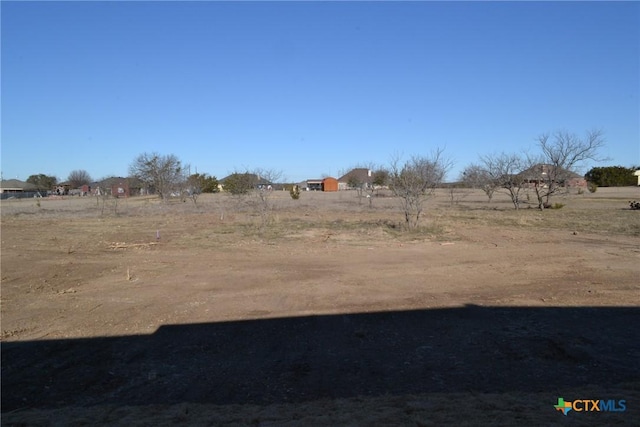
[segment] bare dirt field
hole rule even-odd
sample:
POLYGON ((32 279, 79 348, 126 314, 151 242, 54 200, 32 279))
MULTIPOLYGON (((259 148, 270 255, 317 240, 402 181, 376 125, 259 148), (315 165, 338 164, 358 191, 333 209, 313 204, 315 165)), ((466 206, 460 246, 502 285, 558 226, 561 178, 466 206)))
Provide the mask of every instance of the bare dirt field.
POLYGON ((240 200, 224 194, 203 195, 196 201, 162 203, 154 198, 111 199, 79 198, 4 200, 1 207, 2 425, 286 425, 413 426, 448 425, 636 425, 640 424, 640 213, 629 209, 629 200, 640 200, 640 188, 630 187, 557 197, 563 209, 514 209, 505 195, 496 195, 490 204, 481 191, 441 189, 429 202, 419 231, 403 232, 397 200, 387 196, 359 199, 355 192, 305 193, 296 202, 285 192, 272 194, 269 222, 264 225, 251 197, 240 200), (553 408, 559 398, 625 401, 626 411, 570 411, 566 416, 553 408))

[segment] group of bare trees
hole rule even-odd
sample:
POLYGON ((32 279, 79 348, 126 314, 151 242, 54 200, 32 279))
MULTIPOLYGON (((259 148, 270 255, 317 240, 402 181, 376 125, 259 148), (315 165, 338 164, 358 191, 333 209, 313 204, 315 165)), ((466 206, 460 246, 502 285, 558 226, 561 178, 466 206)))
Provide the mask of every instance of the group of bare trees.
POLYGON ((605 142, 602 131, 598 130, 587 131, 586 137, 582 138, 575 134, 564 131, 558 131, 552 135, 544 134, 538 138, 538 144, 541 151, 540 155, 529 160, 529 163, 540 164, 548 166, 539 180, 537 176, 530 177, 529 181, 533 183, 540 210, 548 206, 551 196, 565 189, 565 184, 582 164, 587 160, 600 161, 604 160, 599 153, 605 142))
POLYGON ((522 192, 525 187, 523 178, 519 175, 522 171, 525 163, 519 155, 513 154, 502 153, 495 155, 485 155, 480 157, 480 165, 470 165, 463 173, 463 180, 471 186, 475 188, 482 188, 490 202, 496 189, 507 193, 510 197, 515 209, 519 209, 521 201, 521 196, 522 192))
POLYGON ((163 155, 155 153, 143 153, 135 158, 129 169, 130 174, 145 184, 149 192, 157 194, 161 199, 166 200, 171 197, 178 197, 183 201, 190 198, 197 207, 198 195, 204 192, 219 192, 217 177, 197 173, 191 174, 189 165, 184 165, 175 154, 163 155))
MULTIPOLYGON (((583 138, 566 131, 540 135, 537 140, 539 151, 536 155, 511 153, 481 155, 478 163, 469 165, 463 172, 462 179, 468 186, 482 189, 490 201, 497 190, 509 195, 515 209, 520 209, 524 192, 532 188, 540 209, 547 207, 552 196, 563 190, 578 168, 587 160, 600 160, 599 151, 605 145, 602 131, 592 130, 583 138)), ((414 155, 404 161, 397 155, 392 158, 388 167, 380 166, 376 167, 374 180, 365 187, 361 182, 350 182, 351 187, 365 191, 371 191, 370 200, 375 187, 386 186, 398 200, 404 217, 404 224, 407 229, 414 229, 419 226, 427 202, 444 180, 453 163, 444 154, 444 149, 437 148, 428 155, 414 155)), ((176 156, 143 153, 136 158, 130 168, 131 174, 146 183, 150 189, 164 199, 173 193, 189 194, 195 203, 206 181, 203 176, 187 174, 188 166, 184 166, 176 156)), ((226 191, 239 200, 247 201, 259 213, 262 228, 269 223, 273 208, 272 187, 282 176, 281 172, 268 169, 257 169, 252 171, 236 172, 227 177, 223 184, 226 191)))
MULTIPOLYGON (((522 196, 526 190, 533 189, 540 210, 550 206, 550 200, 552 196, 566 190, 568 181, 577 175, 578 168, 587 160, 602 161, 599 153, 605 143, 602 131, 593 130, 588 132, 584 138, 566 131, 558 131, 552 134, 546 133, 539 136, 537 142, 539 153, 534 155, 524 154, 504 153, 480 156, 480 163, 468 166, 463 173, 463 179, 469 186, 482 189, 490 200, 496 191, 502 191, 509 195, 515 209, 519 209, 522 202, 522 196)), ((387 185, 399 202, 404 215, 405 225, 408 229, 416 229, 425 208, 425 204, 443 182, 452 165, 451 160, 445 157, 443 149, 437 149, 427 156, 414 156, 403 162, 397 156, 392 159, 386 177, 387 185)))
MULTIPOLYGON (((144 182, 149 191, 156 194, 165 201, 172 196, 179 196, 184 200, 189 197, 197 206, 198 195, 204 192, 218 192, 218 182, 216 178, 203 174, 189 174, 189 165, 183 165, 176 155, 163 155, 156 153, 143 153, 136 157, 130 167, 130 174, 144 182)), ((247 204, 258 213, 261 219, 261 227, 266 226, 270 221, 273 208, 272 196, 273 186, 282 176, 281 172, 269 169, 256 169, 251 171, 235 172, 229 175, 223 182, 224 189, 233 196, 238 204, 247 204)))
POLYGON ((605 142, 602 131, 598 130, 590 130, 583 138, 567 131, 558 131, 552 134, 546 133, 539 136, 537 140, 538 154, 501 153, 481 156, 479 163, 470 165, 464 170, 462 180, 470 186, 482 189, 491 201, 494 191, 502 191, 509 195, 516 210, 520 208, 524 191, 532 189, 535 195, 539 210, 550 206, 550 199, 554 195, 567 190, 567 184, 584 162, 589 160, 601 161, 600 152, 605 142))

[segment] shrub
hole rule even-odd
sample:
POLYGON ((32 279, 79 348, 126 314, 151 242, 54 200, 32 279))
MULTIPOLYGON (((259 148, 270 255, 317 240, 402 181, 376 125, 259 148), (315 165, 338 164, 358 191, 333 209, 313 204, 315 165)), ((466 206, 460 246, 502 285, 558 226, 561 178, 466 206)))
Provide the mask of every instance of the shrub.
POLYGON ((593 182, 589 182, 588 185, 588 189, 590 193, 595 193, 597 190, 598 186, 597 184, 593 182))
POLYGON ((560 209, 564 207, 565 205, 562 203, 555 203, 550 207, 553 209, 560 209))
POLYGON ((607 187, 618 186, 627 186, 634 185, 636 180, 634 174, 636 167, 610 166, 606 167, 593 167, 585 176, 588 181, 596 183, 599 186, 607 187))
POLYGON ((300 190, 298 185, 294 185, 290 188, 289 192, 292 199, 297 200, 300 198, 300 190))
POLYGON ((235 172, 225 178, 223 185, 223 189, 233 195, 243 195, 248 194, 252 190, 256 188, 258 184, 258 179, 257 175, 248 172, 242 173, 235 172))

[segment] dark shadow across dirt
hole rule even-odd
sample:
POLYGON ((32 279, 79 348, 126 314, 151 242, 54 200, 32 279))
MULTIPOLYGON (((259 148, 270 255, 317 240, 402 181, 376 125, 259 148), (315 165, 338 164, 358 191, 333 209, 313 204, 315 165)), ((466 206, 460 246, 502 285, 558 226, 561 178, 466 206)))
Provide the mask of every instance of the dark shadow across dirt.
POLYGON ((70 406, 172 404, 185 402, 223 404, 263 404, 310 401, 317 399, 441 392, 448 393, 482 392, 487 393, 548 392, 560 395, 566 389, 590 386, 602 391, 601 398, 622 399, 626 396, 609 396, 606 391, 621 383, 637 383, 640 379, 640 309, 575 307, 537 308, 467 306, 460 308, 281 318, 217 323, 162 326, 153 335, 2 343, 2 413, 27 408, 45 409, 70 406))

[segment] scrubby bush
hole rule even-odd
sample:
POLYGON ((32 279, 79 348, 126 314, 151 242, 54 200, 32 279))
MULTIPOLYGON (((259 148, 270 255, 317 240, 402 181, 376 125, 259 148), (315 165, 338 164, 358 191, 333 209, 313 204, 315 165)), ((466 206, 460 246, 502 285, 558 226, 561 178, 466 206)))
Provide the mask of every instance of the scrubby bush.
POLYGON ((300 190, 298 185, 294 185, 290 188, 289 192, 292 199, 297 200, 300 198, 300 190))
POLYGON ((595 193, 597 191, 598 187, 598 185, 597 184, 593 182, 589 182, 588 185, 588 189, 590 193, 595 193))
POLYGON ((248 194, 252 190, 257 188, 259 179, 257 175, 252 173, 246 172, 243 173, 235 172, 224 179, 223 190, 235 196, 240 196, 248 194))

